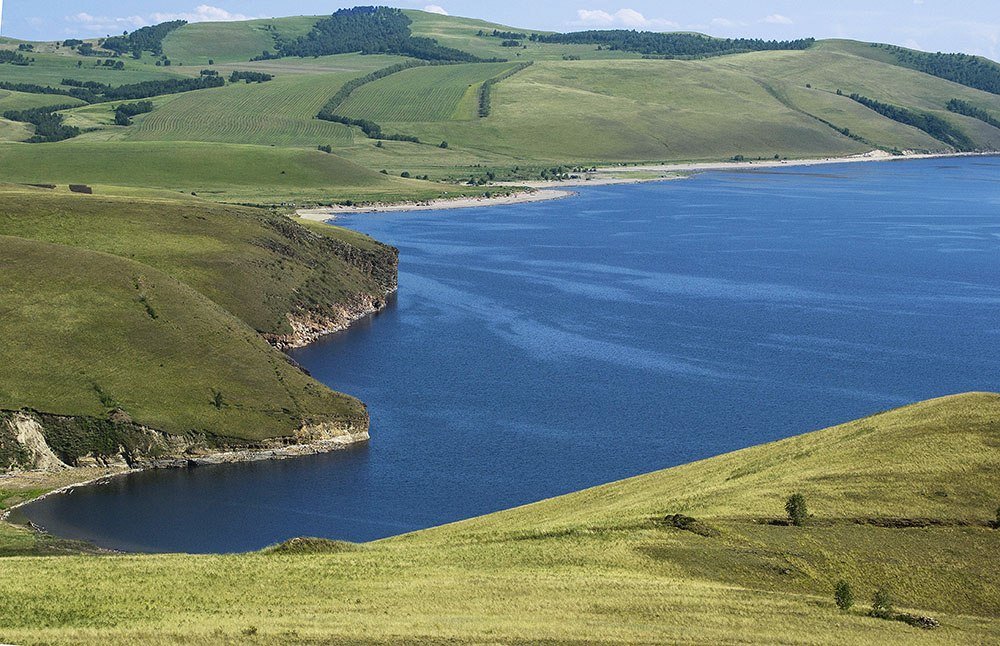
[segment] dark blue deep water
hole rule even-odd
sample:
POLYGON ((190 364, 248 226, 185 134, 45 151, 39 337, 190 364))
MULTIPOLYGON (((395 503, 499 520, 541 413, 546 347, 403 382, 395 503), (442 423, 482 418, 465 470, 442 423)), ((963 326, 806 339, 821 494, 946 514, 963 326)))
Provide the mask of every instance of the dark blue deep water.
POLYGON ((341 222, 401 248, 400 295, 384 314, 293 355, 320 380, 369 403, 373 421, 371 445, 336 454, 292 461, 148 473, 45 501, 30 508, 29 518, 58 534, 123 549, 203 552, 249 550, 302 534, 365 541, 473 516, 823 427, 926 398, 972 390, 1000 390, 1000 159, 978 158, 704 174, 688 181, 585 189, 575 198, 550 203, 456 211, 354 216, 341 222))

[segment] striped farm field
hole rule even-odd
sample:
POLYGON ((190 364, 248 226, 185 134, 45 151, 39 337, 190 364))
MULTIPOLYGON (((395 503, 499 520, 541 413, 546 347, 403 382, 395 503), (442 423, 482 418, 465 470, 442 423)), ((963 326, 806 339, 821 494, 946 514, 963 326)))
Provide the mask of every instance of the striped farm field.
POLYGON ((476 118, 478 89, 485 81, 498 75, 513 67, 514 63, 481 63, 477 64, 447 65, 412 68, 366 85, 356 90, 346 102, 338 109, 338 113, 351 118, 368 119, 379 123, 388 122, 435 122, 457 120, 470 120, 476 118))
POLYGON ((314 147, 323 144, 348 144, 352 142, 352 130, 339 124, 316 120, 315 116, 323 105, 346 81, 355 76, 356 71, 328 74, 279 76, 264 84, 233 84, 222 88, 187 93, 165 98, 154 112, 136 119, 133 126, 121 129, 119 135, 122 139, 137 141, 198 141, 305 147, 314 147))

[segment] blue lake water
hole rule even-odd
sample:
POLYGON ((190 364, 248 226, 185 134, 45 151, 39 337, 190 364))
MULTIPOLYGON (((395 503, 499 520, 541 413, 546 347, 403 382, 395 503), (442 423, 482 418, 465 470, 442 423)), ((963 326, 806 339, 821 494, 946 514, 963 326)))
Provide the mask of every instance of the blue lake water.
POLYGON ((400 292, 384 312, 350 330, 293 354, 317 379, 368 402, 373 419, 371 444, 335 454, 290 461, 147 473, 43 501, 29 508, 28 517, 57 534, 121 549, 200 552, 252 550, 300 534, 363 541, 450 522, 832 425, 906 403, 957 392, 1000 388, 1000 158, 968 158, 703 174, 687 181, 582 189, 578 197, 554 202, 453 211, 352 216, 339 222, 401 248, 400 292))

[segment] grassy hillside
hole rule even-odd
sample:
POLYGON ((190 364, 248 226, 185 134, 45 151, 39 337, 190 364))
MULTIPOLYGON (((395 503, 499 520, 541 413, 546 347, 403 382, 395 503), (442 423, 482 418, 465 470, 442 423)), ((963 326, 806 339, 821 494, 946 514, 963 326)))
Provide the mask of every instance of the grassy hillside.
POLYGON ((4 344, 0 356, 5 368, 0 389, 0 410, 28 408, 51 414, 105 419, 116 407, 125 410, 134 421, 178 436, 192 433, 254 441, 269 437, 290 436, 307 418, 364 420, 364 407, 355 400, 328 391, 289 364, 247 326, 187 286, 148 266, 121 258, 19 238, 2 237, 0 260, 4 267, 0 287, 6 296, 0 336, 16 342, 4 344), (219 408, 213 404, 214 393, 221 392, 226 402, 219 408))
POLYGON ((192 23, 175 30, 164 39, 163 51, 169 58, 191 65, 207 65, 210 59, 218 63, 243 62, 260 55, 264 51, 274 51, 274 33, 286 38, 294 38, 308 34, 319 17, 299 16, 273 19, 217 23, 192 23))
MULTIPOLYGON (((815 433, 486 517, 363 546, 301 540, 261 554, 223 557, 162 556, 7 558, 0 596, 0 639, 22 643, 65 640, 107 643, 197 641, 210 643, 423 642, 684 643, 988 643, 997 632, 1000 598, 990 555, 1000 549, 1000 532, 987 526, 1000 497, 995 471, 1000 465, 1000 395, 976 394, 929 402, 815 433), (865 616, 862 608, 843 614, 833 605, 832 586, 840 577, 850 581, 862 606, 878 586, 890 587, 901 609, 938 618, 943 627, 931 632, 865 616), (769 523, 784 518, 783 502, 793 492, 803 492, 813 514, 804 528, 769 523), (674 512, 696 517, 695 532, 676 529, 661 520, 674 512), (902 530, 901 518, 926 526, 902 530)), ((31 550, 24 535, 7 528, 2 542, 31 550)))
MULTIPOLYGON (((507 58, 511 62, 415 67, 358 87, 338 108, 340 116, 376 122, 384 132, 417 136, 422 144, 390 142, 378 146, 358 128, 316 119, 318 112, 346 83, 406 59, 399 56, 349 54, 252 62, 248 59, 274 47, 275 37, 294 38, 310 32, 316 16, 187 25, 168 34, 163 46, 172 66, 156 66, 152 55, 126 60, 122 72, 93 67, 94 59, 53 44, 37 44, 38 63, 28 67, 0 66, 0 81, 57 84, 68 78, 112 84, 195 75, 209 66, 225 76, 234 70, 256 70, 275 75, 274 80, 150 98, 156 108, 127 127, 113 125, 115 103, 83 106, 63 113, 67 124, 85 130, 77 139, 29 151, 0 146, 0 181, 72 181, 195 192, 222 201, 265 203, 405 200, 469 193, 469 188, 402 181, 376 173, 426 175, 436 180, 456 180, 498 169, 501 176, 535 179, 543 168, 650 162, 721 161, 733 158, 824 157, 863 153, 877 148, 889 151, 949 152, 954 149, 925 132, 886 117, 848 98, 852 93, 947 121, 982 150, 1000 150, 1000 130, 979 120, 947 111, 946 104, 956 98, 990 113, 1000 114, 1000 97, 903 66, 891 50, 847 40, 821 41, 806 50, 756 52, 693 60, 643 60, 639 55, 589 46, 523 42, 523 47, 505 47, 492 30, 529 34, 534 30, 409 10, 413 34, 483 58, 507 58), (479 117, 479 87, 504 69, 527 60, 536 64, 493 86, 488 117, 479 117), (330 145, 337 157, 323 157, 310 151, 330 145)), ((64 97, 22 93, 0 96, 0 105, 51 105, 64 97)), ((1 122, 0 141, 26 140, 32 133, 30 125, 1 122)))
POLYGON ((5 369, 0 377, 0 410, 33 409, 44 413, 105 418, 113 408, 123 408, 135 421, 172 434, 196 433, 248 441, 291 434, 305 420, 364 420, 364 408, 358 401, 331 392, 303 374, 258 335, 291 333, 287 314, 301 312, 325 313, 365 295, 381 297, 393 280, 393 253, 358 234, 330 228, 321 233, 302 228, 282 216, 259 211, 211 205, 199 201, 85 196, 46 190, 3 187, 0 205, 0 263, 5 267, 0 284, 5 295, 0 337, 9 340, 0 352, 5 369), (215 392, 223 394, 223 406, 213 400, 215 392))
POLYGON ((435 197, 442 189, 431 184, 391 177, 358 166, 339 157, 314 150, 260 146, 187 142, 104 142, 79 139, 55 144, 0 144, 0 177, 3 181, 25 183, 85 183, 101 186, 120 186, 167 189, 235 202, 261 202, 351 199, 400 199, 410 196, 435 197))
POLYGON ((158 141, 210 141, 314 148, 319 145, 344 145, 353 142, 353 132, 345 126, 315 119, 316 115, 327 101, 351 78, 394 63, 399 59, 394 56, 349 56, 328 57, 329 68, 309 74, 286 72, 284 68, 268 68, 277 78, 265 84, 235 84, 209 91, 164 97, 154 112, 136 120, 135 126, 118 130, 117 136, 127 140, 158 141))
POLYGON ((494 30, 529 34, 535 32, 543 34, 548 32, 539 30, 506 26, 475 19, 449 16, 407 9, 406 14, 413 22, 411 28, 415 35, 433 38, 445 46, 469 52, 483 59, 504 58, 514 61, 527 60, 562 60, 568 56, 577 56, 585 60, 622 59, 639 59, 639 55, 626 52, 606 50, 598 51, 595 46, 586 45, 534 43, 524 40, 522 48, 510 48, 501 46, 505 39, 478 35, 480 29, 490 35, 494 30))

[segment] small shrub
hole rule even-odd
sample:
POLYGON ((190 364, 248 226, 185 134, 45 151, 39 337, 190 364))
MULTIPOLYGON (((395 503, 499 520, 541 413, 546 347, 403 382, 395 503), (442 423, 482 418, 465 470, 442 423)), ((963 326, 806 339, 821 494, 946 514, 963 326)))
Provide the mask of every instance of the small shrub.
POLYGON ((919 616, 906 613, 902 613, 895 616, 896 620, 907 624, 913 627, 925 630, 932 630, 940 627, 940 622, 934 618, 927 616, 919 616))
POLYGON ((845 580, 841 580, 836 584, 834 596, 837 606, 843 611, 848 611, 854 606, 854 600, 853 591, 850 585, 845 580))
MULTIPOLYGON (((702 522, 695 518, 681 514, 672 514, 664 517, 663 522, 668 527, 696 534, 708 538, 713 538, 719 536, 720 532, 713 527, 702 522)), ((487 193, 487 197, 491 196, 487 193)))
POLYGON ((891 595, 887 589, 883 588, 879 588, 875 593, 873 597, 871 610, 869 614, 873 617, 888 619, 893 618, 893 603, 891 595))
POLYGON ((221 410, 225 403, 224 397, 221 391, 215 390, 213 389, 212 405, 218 410, 221 410))
POLYGON ((801 493, 796 493, 789 497, 785 505, 785 509, 789 519, 794 526, 803 526, 808 518, 808 511, 805 498, 801 493))
POLYGON ((996 511, 996 517, 992 527, 995 529, 1000 529, 1000 507, 998 507, 996 511))
POLYGON ((439 144, 439 148, 444 149, 448 149, 449 147, 449 145, 447 141, 443 141, 439 144))

